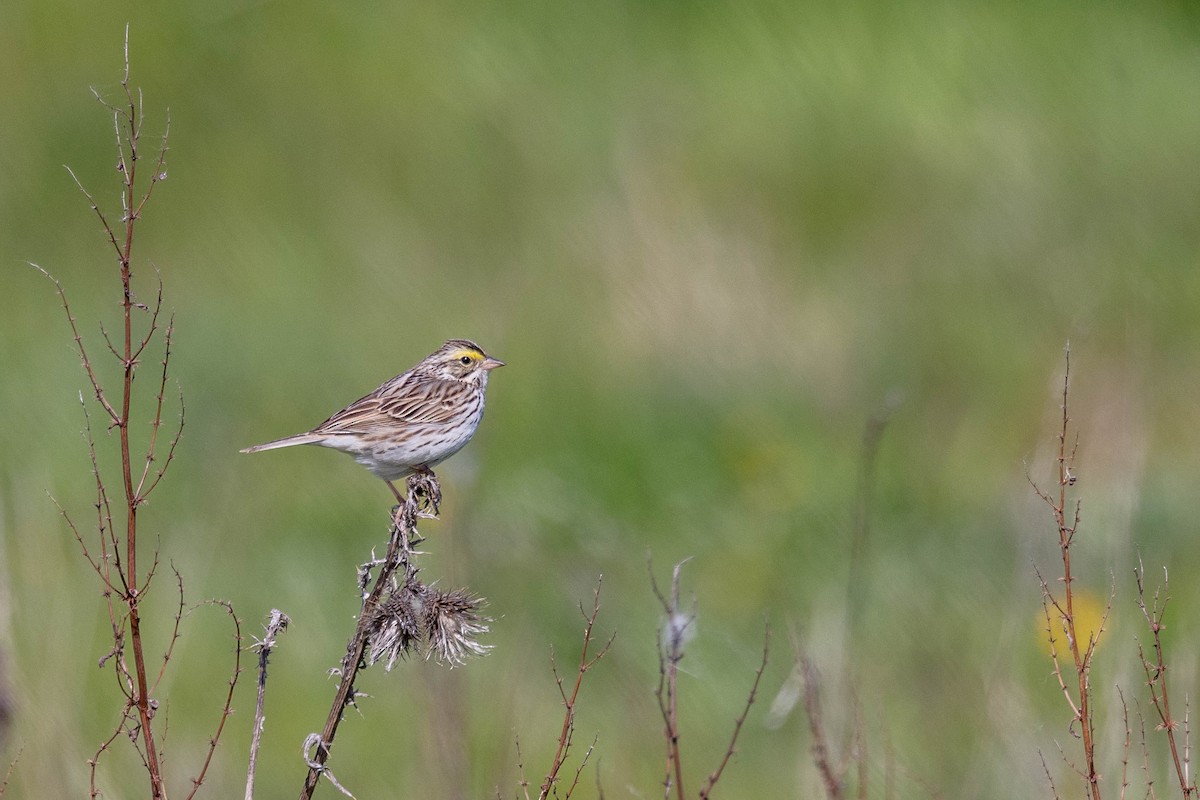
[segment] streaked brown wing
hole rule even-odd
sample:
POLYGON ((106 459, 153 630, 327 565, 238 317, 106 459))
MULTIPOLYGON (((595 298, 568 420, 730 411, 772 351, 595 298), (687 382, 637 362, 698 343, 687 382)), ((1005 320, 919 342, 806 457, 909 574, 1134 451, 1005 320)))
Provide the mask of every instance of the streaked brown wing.
POLYGON ((452 421, 462 403, 463 397, 470 390, 466 385, 457 381, 426 378, 415 376, 405 383, 401 391, 393 391, 381 396, 379 411, 400 422, 409 423, 439 424, 452 421))
POLYGON ((386 383, 370 394, 358 400, 332 416, 312 432, 328 434, 351 433, 367 433, 382 427, 391 427, 398 423, 413 423, 434 424, 447 422, 454 417, 456 398, 466 388, 457 382, 439 380, 407 373, 386 383))

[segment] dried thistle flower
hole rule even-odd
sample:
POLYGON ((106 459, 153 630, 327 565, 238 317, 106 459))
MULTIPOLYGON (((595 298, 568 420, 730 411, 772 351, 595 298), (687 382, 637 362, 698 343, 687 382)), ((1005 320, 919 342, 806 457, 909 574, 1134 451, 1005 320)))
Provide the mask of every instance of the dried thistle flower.
POLYGON ((423 638, 421 624, 423 613, 421 594, 425 586, 414 580, 390 592, 374 611, 368 630, 367 664, 374 664, 386 657, 386 669, 390 671, 396 661, 418 647, 423 638))
POLYGON ((491 619, 479 613, 485 600, 461 589, 442 591, 427 586, 426 607, 426 658, 433 656, 439 661, 455 666, 464 664, 469 655, 485 655, 492 647, 478 642, 475 637, 479 634, 489 632, 491 619))
POLYGON ((376 609, 370 622, 368 637, 367 664, 386 661, 385 669, 390 670, 398 660, 414 652, 421 652, 426 659, 432 658, 452 666, 460 666, 472 655, 482 655, 492 648, 477 641, 476 635, 488 632, 490 619, 479 613, 484 601, 464 590, 444 591, 424 584, 414 578, 392 591, 376 609))

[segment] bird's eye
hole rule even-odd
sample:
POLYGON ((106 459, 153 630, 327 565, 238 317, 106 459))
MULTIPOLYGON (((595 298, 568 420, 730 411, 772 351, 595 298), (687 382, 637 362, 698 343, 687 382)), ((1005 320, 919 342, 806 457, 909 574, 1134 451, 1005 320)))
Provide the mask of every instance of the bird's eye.
POLYGON ((470 365, 472 359, 468 356, 464 356, 459 359, 463 365, 470 365))

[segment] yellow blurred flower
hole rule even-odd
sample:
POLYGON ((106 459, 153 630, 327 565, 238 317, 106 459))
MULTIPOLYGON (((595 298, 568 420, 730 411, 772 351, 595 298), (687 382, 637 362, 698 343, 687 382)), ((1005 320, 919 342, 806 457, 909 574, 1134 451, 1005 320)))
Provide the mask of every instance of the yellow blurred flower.
MULTIPOLYGON (((1086 649, 1089 643, 1099 635, 1098 646, 1110 632, 1108 628, 1111 623, 1111 619, 1105 622, 1107 603, 1100 595, 1086 589, 1074 589, 1073 594, 1072 610, 1081 652, 1086 649), (1105 631, 1101 634, 1101 625, 1105 625, 1105 631)), ((1060 658, 1070 650, 1066 619, 1056 606, 1050 605, 1049 609, 1051 633, 1054 639, 1054 647, 1060 658)), ((1037 618, 1037 634, 1042 647, 1048 655, 1050 651, 1050 642, 1047 635, 1046 616, 1045 611, 1039 610, 1037 618)), ((1064 610, 1066 607, 1065 596, 1060 592, 1056 597, 1064 610)))

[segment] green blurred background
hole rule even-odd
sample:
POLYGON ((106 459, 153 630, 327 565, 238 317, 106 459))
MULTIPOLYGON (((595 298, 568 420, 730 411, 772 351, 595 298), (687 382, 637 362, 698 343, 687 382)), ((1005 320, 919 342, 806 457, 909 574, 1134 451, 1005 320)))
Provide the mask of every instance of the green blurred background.
MULTIPOLYGON (((355 609, 354 570, 385 537, 387 488, 343 456, 314 448, 241 457, 239 447, 306 429, 454 336, 474 338, 510 365, 493 376, 486 419, 473 445, 443 467, 444 519, 427 524, 426 578, 469 587, 490 600, 492 653, 457 670, 420 662, 369 671, 330 763, 359 798, 515 796, 518 736, 528 778, 540 782, 562 719, 549 654, 570 672, 583 627, 578 608, 604 574, 600 631, 618 638, 582 689, 576 749, 599 737, 577 797, 661 797, 663 756, 648 553, 660 582, 679 559, 699 618, 681 676, 684 765, 694 792, 721 755, 758 661, 764 615, 773 627, 771 660, 721 797, 817 797, 806 718, 788 701, 794 638, 812 653, 825 679, 826 725, 840 753, 859 703, 873 797, 892 779, 897 797, 1047 797, 1039 748, 1067 792, 1077 789, 1055 753, 1077 746, 1039 637, 1040 594, 1031 563, 1055 575, 1055 531, 1024 477, 1049 483, 1064 343, 1071 341, 1083 520, 1076 556, 1081 596, 1099 604, 1115 585, 1113 621, 1094 673, 1108 790, 1115 792, 1121 734, 1114 685, 1138 697, 1132 570, 1140 551, 1152 573, 1169 564, 1174 605, 1168 631, 1178 695, 1196 690, 1200 549, 1196 544, 1200 369, 1200 19, 1191 3, 1095 4, 533 2, 437 4, 362 2, 63 3, 9 0, 0 11, 0 264, 0 403, 0 625, 4 687, 13 713, 0 764, 22 751, 8 791, 18 797, 84 796, 88 759, 113 726, 119 699, 110 673, 95 666, 109 646, 99 587, 46 492, 86 524, 93 495, 77 394, 86 385, 52 286, 25 262, 38 262, 64 282, 93 354, 103 362, 97 322, 117 326, 116 266, 95 218, 61 166, 68 163, 114 216, 117 197, 111 121, 87 90, 118 96, 123 26, 129 20, 134 83, 144 90, 148 147, 171 112, 169 179, 155 191, 134 249, 144 299, 159 268, 177 324, 173 374, 187 401, 187 427, 173 467, 141 519, 146 554, 157 544, 164 565, 146 604, 157 617, 149 652, 161 653, 174 601, 167 562, 184 575, 189 607, 210 597, 232 600, 250 635, 273 606, 294 620, 273 660, 259 797, 292 796, 302 783, 299 743, 322 724, 355 609), (879 446, 869 534, 851 567, 864 426, 891 407, 879 446)), ((233 647, 222 611, 190 610, 161 699, 174 793, 186 792, 217 716, 233 647)), ((245 675, 206 790, 211 798, 241 792, 253 704, 253 677, 245 675)), ((126 747, 101 763, 106 797, 144 796, 146 785, 126 747)), ((1156 739, 1150 764, 1165 781, 1165 755, 1156 739)))

